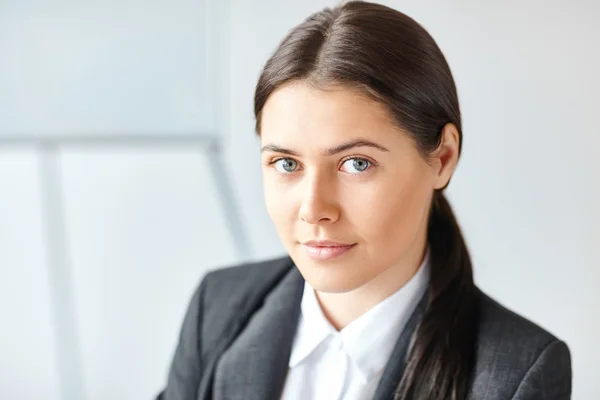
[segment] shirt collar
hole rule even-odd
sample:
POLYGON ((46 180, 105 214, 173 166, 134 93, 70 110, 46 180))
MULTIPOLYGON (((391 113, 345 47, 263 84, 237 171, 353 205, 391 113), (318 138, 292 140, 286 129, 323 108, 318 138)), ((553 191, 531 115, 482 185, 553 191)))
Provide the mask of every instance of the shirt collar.
POLYGON ((289 366, 294 367, 307 358, 329 335, 340 335, 343 343, 343 348, 365 382, 383 371, 399 336, 418 303, 427 290, 429 279, 429 251, 425 257, 417 272, 405 285, 338 332, 326 318, 321 308, 313 288, 307 281, 305 283, 301 305, 301 314, 297 333, 295 338, 290 357, 289 366))
POLYGON ((313 288, 308 282, 305 282, 302 298, 300 319, 292 350, 290 357, 289 366, 293 367, 298 364, 310 355, 328 336, 337 334, 336 330, 326 318, 321 308, 313 288))

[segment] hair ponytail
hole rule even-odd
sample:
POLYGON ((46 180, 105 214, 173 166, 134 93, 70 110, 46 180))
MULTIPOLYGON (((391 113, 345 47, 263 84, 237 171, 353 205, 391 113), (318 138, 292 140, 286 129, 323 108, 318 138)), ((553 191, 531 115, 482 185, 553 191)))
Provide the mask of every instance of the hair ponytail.
POLYGON ((474 347, 476 332, 477 313, 471 260, 465 243, 451 207, 441 190, 434 193, 429 220, 428 238, 431 249, 431 276, 428 294, 428 305, 415 334, 415 341, 411 349, 403 378, 396 392, 395 399, 464 399, 467 395, 474 357, 474 347))
MULTIPOLYGON (((357 1, 351 1, 331 9, 327 8, 312 15, 289 32, 264 67, 255 90, 254 106, 257 133, 260 134, 261 114, 268 97, 280 86, 293 80, 304 80, 317 87, 326 87, 330 84, 340 85, 359 90, 385 105, 394 120, 412 140, 425 159, 440 145, 442 127, 448 123, 456 125, 462 143, 461 119, 457 93, 450 69, 441 51, 431 36, 416 22, 402 13, 383 5, 357 1)), ((477 321, 477 313, 471 263, 466 246, 451 208, 442 191, 434 193, 429 220, 428 238, 430 247, 431 274, 427 306, 416 332, 415 340, 410 351, 404 374, 395 394, 396 399, 458 400, 465 399, 474 364, 474 349, 477 321)))

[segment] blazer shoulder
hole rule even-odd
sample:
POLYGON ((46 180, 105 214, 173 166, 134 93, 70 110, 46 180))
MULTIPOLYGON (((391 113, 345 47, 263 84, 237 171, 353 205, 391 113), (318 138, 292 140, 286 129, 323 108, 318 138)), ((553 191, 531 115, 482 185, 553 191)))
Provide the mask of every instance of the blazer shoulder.
POLYGON ((483 292, 479 291, 480 319, 480 337, 501 338, 504 340, 515 341, 523 344, 527 346, 540 347, 544 347, 551 342, 558 339, 551 333, 537 324, 501 304, 483 292))
MULTIPOLYGON (((473 388, 473 393, 480 395, 484 393, 498 393, 499 398, 510 398, 530 370, 547 350, 559 346, 565 349, 568 355, 568 348, 563 342, 551 333, 537 324, 509 309, 482 292, 478 290, 479 306, 479 314, 478 337, 476 348, 476 361, 473 388)), ((569 364, 565 360, 565 369, 569 364)))
POLYGON ((280 258, 262 262, 249 263, 213 270, 205 274, 190 300, 179 335, 179 340, 170 369, 167 387, 159 395, 157 400, 180 398, 196 398, 198 390, 207 390, 207 380, 211 373, 211 360, 220 353, 220 345, 227 342, 237 330, 235 323, 251 314, 253 307, 261 302, 263 294, 268 292, 293 265, 290 258, 280 258))

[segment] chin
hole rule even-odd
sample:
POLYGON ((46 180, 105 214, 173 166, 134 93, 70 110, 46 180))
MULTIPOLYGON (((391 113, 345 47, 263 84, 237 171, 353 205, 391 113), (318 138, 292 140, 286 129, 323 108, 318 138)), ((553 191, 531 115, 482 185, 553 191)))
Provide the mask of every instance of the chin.
POLYGON ((316 265, 314 261, 310 261, 302 260, 306 262, 296 263, 300 272, 308 283, 317 291, 327 293, 344 293, 352 291, 366 283, 367 279, 363 277, 351 273, 352 268, 345 262, 338 266, 333 264, 327 265, 316 265))

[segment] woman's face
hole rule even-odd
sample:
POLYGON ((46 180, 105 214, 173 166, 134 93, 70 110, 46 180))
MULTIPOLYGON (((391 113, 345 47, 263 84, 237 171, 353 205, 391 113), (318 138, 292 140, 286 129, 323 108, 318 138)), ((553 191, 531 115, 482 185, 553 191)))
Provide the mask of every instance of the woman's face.
POLYGON ((268 212, 287 251, 306 280, 318 291, 333 293, 347 292, 360 287, 393 268, 402 268, 412 248, 425 245, 428 213, 434 188, 444 187, 446 181, 440 181, 440 164, 426 162, 416 149, 410 138, 393 123, 384 106, 355 91, 341 89, 323 91, 301 83, 283 85, 270 96, 263 109, 260 134, 262 153, 264 192, 268 212))

